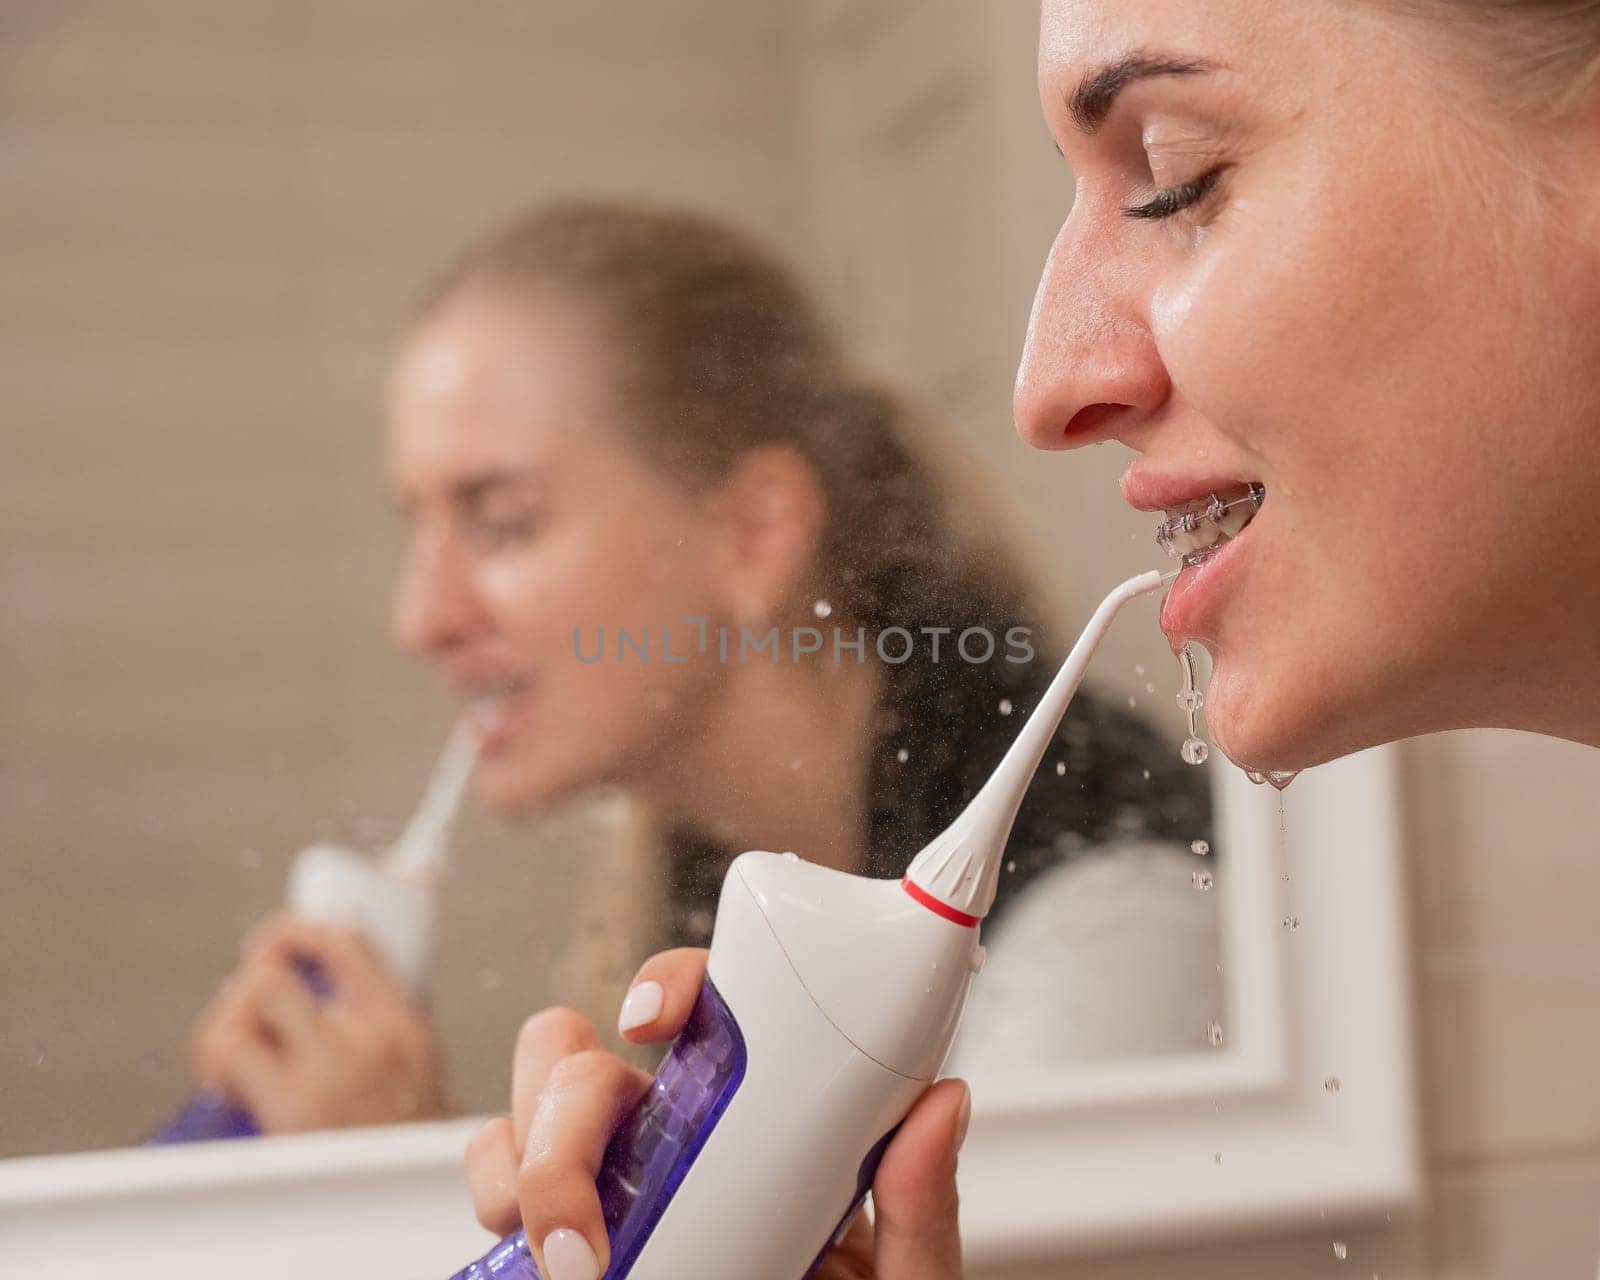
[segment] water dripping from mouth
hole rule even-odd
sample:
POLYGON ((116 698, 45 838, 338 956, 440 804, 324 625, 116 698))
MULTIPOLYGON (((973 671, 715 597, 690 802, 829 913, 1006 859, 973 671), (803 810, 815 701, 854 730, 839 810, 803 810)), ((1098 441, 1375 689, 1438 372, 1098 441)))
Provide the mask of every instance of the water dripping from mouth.
POLYGON ((1193 651, 1191 645, 1185 644, 1177 655, 1180 667, 1182 686, 1177 696, 1178 705, 1186 714, 1188 735, 1181 748, 1180 754, 1185 763, 1196 766, 1204 764, 1209 756, 1209 745, 1199 736, 1198 715, 1204 704, 1204 695, 1197 686, 1193 651))

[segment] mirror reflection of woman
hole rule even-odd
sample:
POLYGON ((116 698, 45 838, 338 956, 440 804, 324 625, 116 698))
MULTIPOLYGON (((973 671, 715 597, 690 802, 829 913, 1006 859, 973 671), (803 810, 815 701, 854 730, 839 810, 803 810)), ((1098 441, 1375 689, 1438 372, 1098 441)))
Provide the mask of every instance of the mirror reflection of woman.
MULTIPOLYGON (((475 788, 492 810, 515 819, 600 785, 622 788, 657 813, 665 833, 665 927, 629 943, 628 964, 662 944, 704 944, 726 862, 745 848, 792 849, 821 864, 892 877, 982 784, 1052 673, 1057 655, 1005 553, 973 531, 910 444, 918 426, 896 400, 860 380, 789 276, 739 235, 696 216, 590 203, 541 210, 484 242, 455 267, 424 304, 395 365, 390 404, 391 481, 414 535, 393 603, 396 639, 442 669, 482 734, 475 788), (742 635, 762 642, 776 629, 778 648, 739 653, 742 635), (622 632, 651 648, 620 655, 622 632)), ((1220 1004, 1213 900, 1193 890, 1190 841, 1210 834, 1204 775, 1179 763, 1175 742, 1088 694, 1079 697, 1016 825, 974 1037, 958 1051, 971 1066, 1024 1060, 1036 1065, 1197 1049, 1220 1004)), ((446 1108, 429 1018, 358 937, 280 918, 261 934, 197 1034, 198 1073, 275 1130, 422 1117, 446 1108), (322 1005, 295 979, 294 964, 330 953, 336 994, 322 1005)), ((579 1015, 559 1010, 532 1023, 524 1038, 567 1051, 601 1046, 601 1034, 579 1015)), ((632 991, 621 1026, 650 1026, 662 1016, 667 993, 647 983, 632 991)))
MULTIPOLYGON (((1205 643, 1214 657, 1207 716, 1217 744, 1245 768, 1291 771, 1403 736, 1469 726, 1514 727, 1600 747, 1600 538, 1600 461, 1600 4, 1546 0, 1044 0, 1038 86, 1048 127, 1077 180, 1076 198, 1044 267, 1014 401, 1020 431, 1036 447, 1060 451, 1114 438, 1138 453, 1122 487, 1133 507, 1153 513, 1243 482, 1265 486, 1265 506, 1234 544, 1178 581, 1163 612, 1169 639, 1205 643)), ((961 1275, 954 1177, 966 1092, 948 1081, 926 1093, 891 1145, 874 1185, 878 1236, 862 1225, 825 1262, 822 1275, 937 1280, 961 1275)), ((529 1241, 554 1248, 551 1280, 594 1280, 607 1248, 586 1164, 600 1154, 574 1135, 632 1100, 573 1090, 571 1104, 541 1114, 518 1185, 529 1241)), ((681 954, 651 961, 644 973, 668 990, 667 1013, 636 1038, 670 1040, 700 983, 701 961, 681 954)), ((487 1133, 471 1171, 481 1213, 491 1222, 517 1218, 516 1197, 494 1187, 506 1155, 487 1133)))

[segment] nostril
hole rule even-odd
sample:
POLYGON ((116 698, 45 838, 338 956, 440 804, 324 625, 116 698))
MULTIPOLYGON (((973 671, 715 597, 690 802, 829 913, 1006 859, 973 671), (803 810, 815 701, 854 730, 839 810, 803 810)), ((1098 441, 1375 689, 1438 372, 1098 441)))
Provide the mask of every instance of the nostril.
POLYGON ((1116 419, 1127 410, 1128 406, 1112 403, 1099 403, 1087 406, 1076 413, 1066 425, 1060 447, 1069 448, 1112 436, 1116 419))

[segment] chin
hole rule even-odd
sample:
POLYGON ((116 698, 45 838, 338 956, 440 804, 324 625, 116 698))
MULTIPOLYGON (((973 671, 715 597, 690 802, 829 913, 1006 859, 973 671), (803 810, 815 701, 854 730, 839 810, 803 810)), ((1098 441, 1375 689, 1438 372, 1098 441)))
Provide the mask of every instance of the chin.
POLYGON ((480 802, 499 817, 513 820, 526 819, 559 805, 595 783, 568 772, 554 774, 533 762, 521 761, 513 757, 487 761, 479 766, 475 788, 480 802))
POLYGON ((1210 684, 1205 725, 1216 748, 1241 769, 1262 772, 1299 772, 1389 740, 1387 735, 1372 732, 1372 722, 1351 722, 1348 711, 1360 701, 1301 666, 1285 682, 1230 670, 1227 664, 1219 663, 1210 684))

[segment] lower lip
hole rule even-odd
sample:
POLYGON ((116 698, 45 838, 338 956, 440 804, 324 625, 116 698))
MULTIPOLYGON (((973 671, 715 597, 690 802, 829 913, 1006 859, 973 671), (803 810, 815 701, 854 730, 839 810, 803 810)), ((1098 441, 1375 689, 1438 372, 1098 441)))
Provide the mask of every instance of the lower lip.
POLYGON ((1242 531, 1199 565, 1185 567, 1164 600, 1161 612, 1161 628, 1171 642, 1177 644, 1186 639, 1213 638, 1230 583, 1241 570, 1252 531, 1260 520, 1259 516, 1242 531))
POLYGON ((527 690, 498 699, 494 711, 483 714, 474 722, 481 756, 486 758, 500 754, 512 740, 526 716, 530 699, 527 690))

